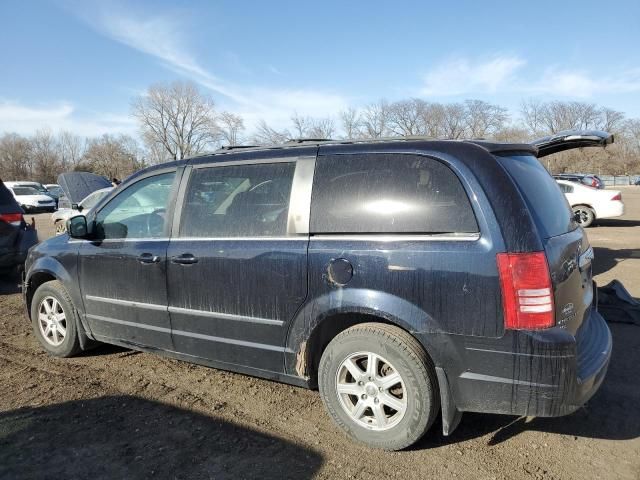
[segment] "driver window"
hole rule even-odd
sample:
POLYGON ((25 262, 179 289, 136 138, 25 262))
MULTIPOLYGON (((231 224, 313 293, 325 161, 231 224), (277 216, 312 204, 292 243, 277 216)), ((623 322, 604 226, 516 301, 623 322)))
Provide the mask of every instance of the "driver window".
POLYGON ((188 184, 179 233, 181 237, 269 237, 286 235, 289 201, 295 167, 295 163, 256 164, 194 169, 188 184))
POLYGON ((109 202, 96 216, 96 232, 99 239, 149 238, 163 237, 167 208, 175 173, 173 172, 143 179, 129 187, 109 202))

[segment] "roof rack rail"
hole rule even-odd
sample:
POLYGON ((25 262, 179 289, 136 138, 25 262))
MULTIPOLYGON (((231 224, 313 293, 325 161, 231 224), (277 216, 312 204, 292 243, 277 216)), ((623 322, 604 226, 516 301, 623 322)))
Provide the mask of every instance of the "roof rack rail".
POLYGON ((214 152, 214 153, 224 151, 228 151, 238 149, 242 149, 257 148, 264 147, 260 145, 223 145, 214 152))
POLYGON ((284 143, 289 144, 294 143, 298 144, 307 143, 330 142, 336 141, 336 140, 329 138, 293 138, 288 140, 284 143))

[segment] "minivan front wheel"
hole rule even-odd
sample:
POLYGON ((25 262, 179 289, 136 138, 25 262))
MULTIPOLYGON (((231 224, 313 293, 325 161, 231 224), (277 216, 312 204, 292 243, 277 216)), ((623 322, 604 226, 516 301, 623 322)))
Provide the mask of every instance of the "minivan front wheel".
POLYGON ((439 410, 439 399, 436 375, 431 361, 417 340, 398 327, 376 323, 367 323, 354 326, 337 335, 329 344, 323 353, 319 367, 319 388, 322 399, 333 420, 351 437, 372 447, 387 450, 397 450, 407 447, 420 439, 433 423, 439 410))
POLYGON ((57 280, 47 282, 38 287, 33 297, 31 307, 31 318, 35 335, 44 349, 52 355, 60 357, 70 357, 81 351, 77 330, 77 312, 73 305, 70 295, 61 283, 57 280))

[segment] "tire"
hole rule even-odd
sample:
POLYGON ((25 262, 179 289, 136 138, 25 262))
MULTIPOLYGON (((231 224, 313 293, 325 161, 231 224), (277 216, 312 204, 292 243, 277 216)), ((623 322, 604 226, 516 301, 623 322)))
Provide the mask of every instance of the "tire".
POLYGON ((59 220, 55 222, 55 234, 57 235, 61 235, 65 233, 66 233, 66 222, 62 220, 59 220))
POLYGON ((585 205, 577 205, 573 207, 573 212, 575 217, 578 224, 584 228, 591 226, 595 219, 595 212, 589 207, 585 205))
POLYGON ((342 332, 331 341, 322 354, 318 374, 320 395, 332 419, 350 437, 371 447, 386 450, 399 450, 410 446, 422 437, 435 421, 440 405, 437 379, 433 363, 417 340, 398 327, 377 323, 366 323, 356 325, 342 332), (368 366, 373 357, 376 375, 372 378, 368 366))
POLYGON ((54 356, 61 357, 72 357, 81 351, 77 330, 79 323, 78 314, 68 292, 58 280, 43 283, 36 291, 33 297, 31 307, 31 316, 33 329, 36 337, 46 352, 54 356), (63 314, 65 319, 60 319, 63 314))

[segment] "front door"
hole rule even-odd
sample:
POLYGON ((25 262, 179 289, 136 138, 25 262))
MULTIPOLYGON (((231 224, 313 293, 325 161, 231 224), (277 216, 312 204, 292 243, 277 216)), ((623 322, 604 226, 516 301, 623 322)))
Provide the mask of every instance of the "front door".
POLYGON ((306 275, 308 235, 297 233, 289 224, 289 208, 296 160, 267 163, 221 166, 209 165, 194 167, 185 191, 181 217, 170 242, 167 256, 169 302, 174 344, 177 351, 222 363, 281 372, 283 368, 284 346, 288 323, 305 300, 307 289, 306 275))
POLYGON ((143 346, 172 350, 169 315, 167 309, 166 260, 169 226, 171 214, 170 201, 176 189, 175 170, 142 179, 126 188, 102 207, 95 217, 95 240, 83 241, 79 253, 79 275, 87 321, 93 334, 99 339, 111 339, 143 346))

